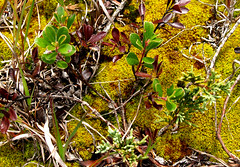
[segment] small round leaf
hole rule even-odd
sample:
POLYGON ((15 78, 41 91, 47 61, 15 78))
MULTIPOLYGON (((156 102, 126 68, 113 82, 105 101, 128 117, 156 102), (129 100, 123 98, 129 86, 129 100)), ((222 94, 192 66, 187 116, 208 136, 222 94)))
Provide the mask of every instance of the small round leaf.
POLYGON ((129 65, 135 65, 139 64, 139 62, 138 58, 135 53, 131 52, 127 55, 126 59, 129 65))
POLYGON ((168 99, 166 102, 166 106, 169 111, 173 111, 176 110, 177 106, 177 105, 168 99))
POLYGON ((64 44, 60 46, 58 50, 61 54, 67 54, 71 52, 72 50, 72 46, 69 44, 64 44))
POLYGON ((154 62, 154 59, 149 57, 144 57, 143 60, 144 63, 151 64, 154 62))
POLYGON ((64 61, 57 61, 57 67, 62 69, 66 69, 68 66, 68 64, 64 61))
POLYGON ((48 41, 43 38, 36 38, 35 41, 35 43, 39 46, 43 48, 45 48, 49 45, 50 45, 49 41, 48 41))

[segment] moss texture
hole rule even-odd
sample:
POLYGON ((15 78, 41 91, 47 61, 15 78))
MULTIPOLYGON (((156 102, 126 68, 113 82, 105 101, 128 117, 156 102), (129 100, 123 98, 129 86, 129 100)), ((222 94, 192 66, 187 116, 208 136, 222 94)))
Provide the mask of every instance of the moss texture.
MULTIPOLYGON (((179 22, 183 23, 186 27, 186 30, 173 40, 167 44, 160 48, 149 52, 148 56, 153 57, 159 55, 161 60, 164 62, 163 72, 159 78, 164 90, 172 84, 176 84, 181 75, 181 71, 188 71, 192 65, 195 67, 193 71, 205 75, 204 68, 201 64, 193 60, 186 59, 181 55, 180 51, 188 47, 194 42, 201 42, 201 37, 207 34, 207 30, 199 27, 191 28, 196 25, 205 25, 205 23, 212 15, 210 7, 202 4, 194 0, 192 0, 187 6, 190 10, 188 14, 179 17, 179 22)), ((203 114, 197 113, 192 121, 199 126, 198 128, 192 127, 185 127, 179 130, 177 134, 173 134, 167 133, 158 138, 156 149, 159 155, 172 160, 177 160, 190 153, 187 149, 187 146, 208 152, 221 158, 228 158, 216 138, 214 119, 214 109, 209 106, 209 110, 203 114)), ((227 119, 224 120, 222 130, 222 137, 228 149, 237 155, 240 155, 234 151, 239 149, 239 139, 238 135, 240 131, 239 124, 235 122, 239 117, 237 113, 240 109, 239 103, 234 105, 232 109, 227 114, 227 119)), ((234 59, 238 58, 233 49, 238 46, 240 42, 239 35, 239 30, 238 28, 229 39, 220 53, 215 68, 218 73, 222 74, 222 78, 228 77, 232 71, 231 65, 234 59)), ((103 63, 101 66, 102 71, 96 78, 96 82, 101 81, 110 81, 118 79, 132 78, 131 69, 126 63, 125 56, 121 60, 116 63, 103 63)), ((157 113, 163 116, 162 112, 157 111, 154 109, 146 110, 143 104, 142 105, 135 123, 136 126, 144 127, 145 126, 155 129, 163 126, 167 123, 155 124, 154 122, 155 118, 154 113, 157 113)), ((149 21, 153 21, 161 18, 166 6, 164 1, 146 1, 145 3, 147 12, 145 20, 149 21)), ((139 100, 138 98, 134 98, 126 107, 127 119, 132 120, 136 112, 139 100)), ((158 30, 157 33, 160 33, 160 37, 164 39, 164 42, 181 31, 167 26, 169 33, 164 30, 158 30)), ((116 96, 117 84, 106 84, 105 88, 112 97, 116 96)), ((205 43, 204 48, 205 57, 210 57, 214 55, 214 49, 209 45, 205 43)), ((218 113, 218 121, 220 117, 224 99, 227 94, 223 94, 223 98, 219 102, 217 107, 218 113)), ((202 45, 200 45, 191 51, 193 55, 199 53, 199 57, 201 58, 202 45)), ((234 90, 232 95, 230 105, 239 95, 239 87, 234 90)), ((127 26, 120 28, 120 31, 133 32, 134 29, 127 26)), ((132 82, 127 82, 121 84, 123 90, 130 91, 127 89, 132 82)), ((111 57, 118 53, 107 50, 103 53, 111 57)), ((131 10, 136 11, 138 4, 134 3, 130 5, 131 10)), ((140 18, 137 18, 137 23, 141 22, 140 18)), ((100 86, 96 86, 100 92, 101 90, 100 86)), ((125 12, 129 14, 131 13, 128 9, 125 12)), ((130 51, 136 52, 133 47, 130 51)), ((205 2, 212 3, 212 1, 203 1, 205 2)))
MULTIPOLYGON (((152 57, 159 55, 160 60, 164 62, 163 71, 159 78, 162 86, 164 90, 172 84, 176 84, 178 79, 181 77, 181 72, 190 70, 191 65, 195 67, 194 71, 204 75, 204 69, 200 64, 193 60, 186 59, 181 55, 180 51, 188 47, 194 42, 201 42, 201 36, 206 35, 207 31, 199 27, 194 28, 190 30, 194 25, 205 25, 205 23, 212 16, 211 7, 203 5, 196 0, 192 0, 187 6, 190 10, 188 14, 180 16, 178 20, 186 26, 186 30, 177 37, 167 44, 160 48, 149 52, 148 56, 152 57)), ((157 138, 156 150, 159 155, 171 160, 175 161, 190 153, 187 147, 189 146, 193 148, 208 152, 220 158, 227 158, 219 143, 216 139, 214 120, 214 109, 209 106, 209 110, 202 114, 197 112, 192 122, 199 127, 185 127, 179 130, 177 134, 166 133, 162 136, 157 138)), ((114 100, 118 99, 118 86, 119 82, 106 82, 107 81, 114 81, 128 79, 134 77, 132 73, 131 68, 127 63, 125 54, 122 59, 115 63, 109 62, 103 62, 100 67, 99 72, 93 82, 104 82, 102 85, 114 100)), ((231 151, 240 157, 240 153, 233 152, 240 149, 240 124, 239 119, 240 103, 236 103, 226 115, 227 119, 224 119, 222 130, 222 137, 227 147, 231 151)), ((230 38, 222 49, 218 58, 215 69, 218 73, 222 74, 222 78, 227 78, 231 73, 232 69, 231 65, 233 60, 240 58, 234 53, 233 48, 239 46, 240 40, 239 36, 240 31, 239 27, 230 38)), ((88 133, 84 127, 81 127, 73 140, 73 145, 85 160, 91 158, 91 154, 94 150, 93 141, 92 136, 88 133)), ((163 127, 167 123, 154 124, 155 118, 154 113, 164 116, 163 111, 160 112, 155 109, 146 110, 142 102, 138 116, 135 122, 134 126, 155 128, 163 127)), ((145 20, 150 21, 161 19, 166 7, 166 1, 161 1, 147 0, 145 3, 147 12, 145 20)), ((99 112, 104 113, 110 112, 107 103, 91 94, 87 94, 84 98, 92 107, 97 109, 99 112)), ((11 164, 14 159, 14 163, 21 162, 21 155, 19 151, 15 152, 4 147, 0 148, 5 151, 1 151, 1 156, 2 162, 11 164)), ((125 18, 127 23, 134 22, 137 11, 138 5, 135 0, 131 2, 123 13, 129 18, 125 18)), ((125 106, 127 119, 132 120, 136 112, 140 97, 136 97, 125 106)), ((165 42, 181 31, 167 26, 167 30, 158 30, 157 32, 165 42)), ((106 125, 97 119, 88 117, 86 120, 89 124, 99 130, 103 135, 107 135, 106 125)), ((132 80, 120 81, 121 93, 125 100, 129 95, 133 84, 132 80)), ((46 15, 52 14, 56 6, 56 0, 44 2, 44 11, 47 11, 46 15)), ((213 56, 214 51, 209 44, 204 44, 205 57, 213 56)), ((128 35, 136 30, 128 26, 123 26, 116 24, 115 26, 119 27, 120 31, 124 31, 128 35)), ((239 96, 239 92, 240 86, 237 86, 232 93, 230 104, 236 100, 239 96)), ((116 50, 112 51, 106 47, 103 54, 112 57, 120 52, 116 50)), ((76 106, 72 114, 80 118, 83 112, 80 106, 76 106)), ((223 104, 224 98, 219 101, 217 108, 218 114, 217 116, 219 121, 223 104)), ((68 125, 68 129, 72 132, 78 122, 71 121, 68 125)), ((99 84, 93 85, 100 93, 105 94, 99 84)), ((193 50, 191 54, 195 54, 201 51, 202 45, 193 50)), ((0 50, 4 56, 10 55, 8 50, 4 53, 0 50)), ((97 142, 102 139, 94 133, 97 142)), ((141 22, 139 17, 135 19, 137 23, 141 22)), ((138 52, 132 46, 131 51, 138 52)), ((213 2, 213 0, 206 0, 203 2, 213 2)), ((114 121, 114 117, 107 117, 114 121)), ((107 39, 111 38, 111 34, 109 34, 107 39)), ((151 92, 151 87, 146 90, 151 92)), ((240 1, 236 4, 240 7, 240 1)), ((224 93, 222 97, 227 97, 224 93)), ((34 34, 34 30, 30 31, 34 34)))
MULTIPOLYGON (((16 166, 22 166, 26 164, 34 155, 36 153, 36 149, 38 149, 33 146, 33 142, 20 141, 14 145, 10 146, 10 144, 8 143, 0 147, 0 161, 1 166, 7 166, 5 167, 16 166)), ((6 137, 1 134, 0 137, 1 141, 5 141, 6 139, 6 137)), ((36 166, 37 165, 31 164, 28 165, 28 167, 32 166, 36 166)), ((34 162, 37 163, 39 162, 34 162)))

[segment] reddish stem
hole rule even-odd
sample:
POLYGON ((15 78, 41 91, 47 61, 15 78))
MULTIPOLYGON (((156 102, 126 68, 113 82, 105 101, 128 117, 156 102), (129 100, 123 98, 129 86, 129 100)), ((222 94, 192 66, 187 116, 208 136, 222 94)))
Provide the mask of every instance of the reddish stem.
MULTIPOLYGON (((228 150, 223 141, 221 137, 221 130, 223 119, 225 115, 228 101, 229 101, 230 95, 228 95, 225 100, 223 108, 221 117, 220 121, 218 125, 217 132, 216 131, 217 135, 217 138, 222 146, 222 147, 226 153, 227 153, 229 157, 231 157, 234 161, 239 162, 239 159, 228 150)), ((239 75, 234 83, 230 89, 230 92, 232 92, 232 91, 238 82, 240 78, 240 75, 239 75)))

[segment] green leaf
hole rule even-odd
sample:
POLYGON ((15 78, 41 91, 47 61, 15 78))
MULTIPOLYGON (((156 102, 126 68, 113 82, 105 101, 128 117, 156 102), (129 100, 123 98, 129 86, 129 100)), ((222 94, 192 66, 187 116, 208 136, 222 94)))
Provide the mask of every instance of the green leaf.
POLYGON ((73 131, 70 135, 65 144, 64 149, 64 154, 67 150, 67 148, 70 142, 76 133, 80 126, 81 126, 82 122, 86 116, 88 114, 86 113, 85 113, 82 118, 73 131))
POLYGON ((36 38, 35 41, 35 43, 39 46, 43 48, 45 48, 49 45, 50 45, 49 41, 48 41, 43 38, 36 38))
POLYGON ((61 20, 62 25, 65 21, 67 17, 68 16, 63 16, 62 15, 61 20))
POLYGON ((57 14, 55 12, 53 15, 56 21, 59 23, 60 21, 57 14))
POLYGON ((171 96, 174 91, 174 86, 172 84, 170 88, 167 88, 167 95, 170 96, 171 96))
MULTIPOLYGON (((63 145, 61 139, 60 133, 59 130, 58 123, 54 109, 54 106, 53 105, 51 106, 52 108, 52 112, 54 116, 54 122, 55 128, 56 140, 59 154, 63 161, 65 161, 65 153, 63 149, 63 145)), ((53 104, 53 102, 51 102, 52 104, 53 104)))
POLYGON ((166 106, 169 111, 173 111, 176 110, 177 106, 177 105, 168 99, 167 98, 166 105, 166 106))
POLYGON ((140 50, 144 49, 143 48, 143 46, 142 46, 140 37, 137 35, 139 34, 133 33, 130 35, 130 40, 133 46, 139 49, 140 50))
POLYGON ((67 28, 67 27, 64 26, 60 28, 57 30, 57 39, 59 42, 59 38, 63 35, 67 36, 66 37, 66 39, 60 43, 63 43, 61 44, 65 43, 69 43, 71 38, 69 34, 69 32, 67 28))
POLYGON ((43 30, 43 35, 44 39, 49 41, 50 43, 55 42, 56 42, 56 32, 53 26, 49 25, 47 26, 46 27, 44 31, 43 30))
POLYGON ((156 88, 156 84, 160 84, 160 83, 159 79, 155 78, 153 81, 153 89, 156 93, 157 92, 156 88))
MULTIPOLYGON (((35 5, 35 0, 34 0, 31 2, 31 6, 28 16, 29 14, 27 21, 26 29, 25 34, 23 45, 24 46, 25 46, 26 38, 28 37, 28 33, 31 21, 32 13, 33 13, 33 9, 35 5)), ((23 7, 22 10, 24 10, 23 7)), ((6 8, 1 8, 4 9, 6 8)))
POLYGON ((156 40, 150 40, 150 43, 149 41, 147 48, 146 46, 146 51, 148 51, 152 49, 156 48, 161 44, 163 40, 159 38, 154 39, 156 40))
POLYGON ((47 50, 52 51, 56 49, 56 47, 51 44, 47 46, 47 50))
POLYGON ((68 65, 65 61, 57 61, 56 65, 57 65, 58 68, 65 69, 69 66, 68 65))
POLYGON ((60 22, 62 17, 62 15, 63 17, 65 12, 63 7, 61 6, 60 5, 57 9, 57 14, 60 22))
POLYGON ((75 47, 72 45, 71 46, 71 51, 65 54, 62 54, 67 57, 68 57, 73 55, 76 51, 75 47))
POLYGON ((139 64, 139 62, 138 58, 135 53, 131 52, 127 55, 126 59, 129 65, 135 65, 139 64))
POLYGON ((68 63, 70 63, 71 59, 70 55, 69 57, 68 55, 66 58, 65 56, 65 61, 68 63))
MULTIPOLYGON (((19 67, 20 73, 22 78, 23 88, 24 86, 24 91, 26 96, 30 96, 29 90, 28 87, 27 82, 25 78, 24 74, 20 66, 19 67)), ((27 101, 28 106, 29 106, 30 108, 31 104, 32 99, 30 98, 28 98, 27 101)))
POLYGON ((67 37, 66 35, 61 35, 58 39, 58 41, 59 45, 63 44, 67 37))
POLYGON ((177 88, 176 90, 175 88, 175 93, 174 94, 175 98, 179 99, 180 98, 184 95, 184 91, 183 88, 177 88))
POLYGON ((69 44, 64 44, 60 46, 58 50, 58 52, 60 52, 62 54, 67 54, 72 51, 72 46, 69 44))
POLYGON ((143 45, 145 45, 145 42, 149 39, 151 39, 154 34, 154 27, 153 23, 149 22, 145 21, 147 22, 144 22, 144 26, 143 41, 143 45))
POLYGON ((48 64, 53 64, 55 62, 57 53, 55 52, 54 52, 47 54, 43 54, 41 58, 42 58, 42 61, 48 64))
POLYGON ((155 85, 156 92, 158 92, 159 97, 162 97, 163 93, 161 85, 158 83, 155 85))
POLYGON ((153 65, 151 64, 146 64, 145 62, 144 66, 148 68, 153 69, 153 65))
POLYGON ((68 18, 67 27, 69 29, 73 23, 75 19, 76 15, 74 14, 72 15, 68 18))
POLYGON ((148 158, 148 155, 151 150, 155 147, 156 143, 153 144, 150 137, 149 136, 149 140, 147 148, 144 154, 145 155, 143 156, 148 158))
POLYGON ((136 43, 142 50, 143 48, 142 44, 140 40, 137 40, 136 43))
POLYGON ((62 0, 57 0, 57 1, 61 6, 65 6, 64 3, 64 1, 62 0))
POLYGON ((145 57, 142 59, 144 63, 151 64, 154 62, 154 59, 149 57, 145 57))

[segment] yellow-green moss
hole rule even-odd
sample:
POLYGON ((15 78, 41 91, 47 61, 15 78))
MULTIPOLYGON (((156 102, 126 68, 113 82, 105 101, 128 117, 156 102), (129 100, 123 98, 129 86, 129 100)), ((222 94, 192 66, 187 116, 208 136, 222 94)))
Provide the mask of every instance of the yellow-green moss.
POLYGON ((25 162, 23 160, 23 155, 20 149, 17 148, 13 149, 8 145, 4 145, 6 146, 1 146, 0 149, 0 156, 1 166, 7 166, 5 167, 14 166, 17 164, 20 166, 24 165, 25 162))
POLYGON ((157 145, 155 148, 158 155, 167 159, 167 160, 171 160, 174 162, 184 157, 184 155, 188 155, 192 152, 191 151, 188 147, 188 146, 187 142, 181 139, 181 136, 185 134, 180 133, 174 134, 167 133, 162 136, 163 137, 158 137, 156 140, 157 145))
MULTIPOLYGON (((152 57, 159 55, 159 61, 163 61, 163 72, 159 78, 162 86, 165 91, 171 84, 177 84, 177 79, 181 77, 181 72, 189 70, 192 65, 198 68, 193 70, 204 75, 204 68, 196 65, 196 61, 186 59, 181 55, 180 50, 187 48, 194 42, 201 42, 201 37, 206 36, 207 30, 197 27, 192 30, 187 30, 196 25, 205 25, 205 23, 212 16, 211 7, 203 5, 196 0, 192 0, 187 6, 190 10, 188 14, 179 16, 179 21, 185 25, 187 29, 169 43, 158 49, 150 51, 148 56, 152 57)), ((209 106, 209 110, 202 114, 197 112, 192 122, 199 127, 187 127, 179 130, 177 134, 173 134, 167 133, 162 136, 157 138, 156 150, 159 155, 171 160, 175 161, 190 153, 186 146, 208 152, 220 158, 227 158, 219 143, 216 139, 214 120, 214 109, 209 106)), ((134 78, 131 68, 125 60, 126 56, 125 54, 122 59, 115 63, 111 62, 103 62, 100 66, 98 73, 92 82, 105 82, 101 84, 114 101, 118 99, 118 82, 107 82, 109 81, 126 80, 124 79, 134 78)), ((222 137, 228 149, 239 156, 234 150, 239 150, 240 146, 239 141, 240 126, 239 119, 240 104, 236 103, 233 107, 226 115, 229 120, 224 119, 222 130, 222 137), (230 130, 227 128, 229 123, 230 130)), ((222 49, 216 63, 216 71, 221 74, 224 79, 231 74, 232 69, 231 65, 233 60, 240 58, 234 52, 233 48, 239 46, 240 40, 239 34, 240 29, 237 29, 222 49)), ((73 145, 84 160, 89 159, 94 150, 93 141, 92 136, 88 133, 84 127, 80 127, 76 135, 73 139, 73 145)), ((155 129, 163 127, 167 123, 153 123, 156 119, 154 112, 164 117, 164 113, 155 109, 146 110, 143 103, 142 103, 136 120, 134 126, 144 127, 145 126, 155 129)), ((145 2, 146 8, 146 21, 153 21, 161 18, 166 8, 166 1, 159 1, 150 0, 145 2)), ((109 112, 108 104, 99 97, 95 98, 95 93, 85 95, 84 100, 88 102, 92 107, 103 113, 109 112)), ((125 106, 127 119, 131 121, 136 113, 139 101, 139 97, 135 97, 125 106)), ((98 119, 92 118, 90 114, 85 120, 102 134, 107 135, 106 125, 98 119)), ((126 8, 124 12, 129 18, 124 18, 128 24, 134 20, 137 12, 138 4, 134 1, 126 8)), ((167 31, 162 29, 156 31, 165 42, 181 31, 170 27, 166 26, 167 31)), ((130 94, 133 83, 132 79, 124 81, 120 81, 121 93, 125 100, 130 94)), ((56 7, 57 0, 52 0, 48 2, 44 2, 43 8, 46 16, 51 17, 56 7)), ((210 57, 215 53, 209 44, 205 44, 204 49, 206 57, 210 57)), ((121 54, 117 50, 111 51, 110 48, 105 47, 103 54, 112 57, 117 54, 121 54)), ((230 100, 230 104, 239 97, 240 86, 237 86, 233 92, 230 100)), ((127 26, 122 27, 116 24, 120 31, 124 31, 128 35, 132 32, 134 32, 134 28, 127 26)), ((80 106, 76 106, 72 113, 80 119, 83 112, 80 106)), ((220 117, 224 99, 221 99, 217 107, 218 113, 218 120, 220 117)), ((72 132, 78 122, 74 121, 68 123, 69 132, 72 132)), ((104 95, 106 94, 98 84, 94 84, 95 88, 104 95)), ((199 45, 195 50, 193 49, 192 54, 197 54, 203 45, 199 45)), ((102 139, 93 132, 98 142, 102 139)), ((136 49, 133 46, 130 51, 138 53, 136 49)), ((30 35, 35 35, 33 30, 39 28, 35 27, 31 31, 30 35)), ((115 117, 108 116, 115 124, 115 117)), ((140 17, 138 17, 136 23, 141 23, 140 17)), ((106 39, 112 38, 110 32, 106 39)), ((146 91, 151 91, 151 85, 146 91)), ((8 152, 2 152, 4 157, 8 152)), ((203 1, 206 2, 213 2, 213 0, 203 1)), ((236 2, 239 7, 240 2, 236 2)), ((12 163, 9 157, 7 159, 12 163)), ((145 97, 142 101, 146 101, 145 97)), ((203 55, 199 54, 200 58, 203 55)))
MULTIPOLYGON (((205 23, 212 16, 211 7, 204 5, 194 0, 186 6, 190 9, 188 14, 179 17, 179 21, 185 25, 187 29, 172 41, 156 50, 149 52, 148 56, 153 57, 157 55, 160 55, 160 60, 164 62, 163 71, 159 78, 162 86, 164 90, 172 84, 176 84, 177 79, 181 77, 181 72, 189 70, 192 65, 199 69, 194 69, 195 72, 205 75, 204 68, 202 65, 193 60, 189 60, 183 57, 179 51, 185 48, 189 48, 192 43, 197 42, 201 42, 201 37, 207 35, 207 30, 197 27, 192 30, 187 30, 196 25, 205 25, 205 23)), ((226 158, 226 155, 215 137, 214 118, 214 112, 213 108, 210 108, 205 114, 197 113, 192 121, 199 126, 198 128, 190 127, 179 130, 178 134, 166 134, 162 137, 158 137, 156 149, 158 153, 161 155, 171 159, 176 160, 189 153, 183 149, 188 145, 194 148, 209 152, 222 158, 226 158)), ((233 50, 239 43, 239 28, 230 38, 222 50, 216 64, 216 71, 222 75, 223 79, 227 77, 231 72, 232 68, 231 65, 233 60, 237 58, 237 57, 233 50)), ((132 77, 131 70, 126 63, 125 67, 124 57, 115 64, 111 63, 103 63, 100 68, 105 70, 96 77, 96 82, 113 80, 117 77, 122 76, 128 78, 132 77), (116 71, 119 73, 114 73, 116 71)), ((157 124, 153 123, 155 119, 154 113, 158 113, 162 116, 165 116, 154 109, 146 110, 142 104, 138 116, 135 122, 136 126, 144 127, 145 126, 153 128, 153 129, 163 127, 165 123, 157 124)), ((146 16, 145 20, 149 21, 153 21, 161 18, 166 6, 165 2, 161 1, 146 1, 146 16)), ((222 132, 224 141, 225 141, 228 148, 233 152, 239 148, 239 143, 238 145, 239 138, 234 135, 234 139, 230 139, 225 120, 222 132)), ((228 118, 232 133, 239 134, 239 125, 235 126, 235 119, 240 119, 236 116, 240 106, 236 104, 229 114, 228 118)), ((126 111, 128 119, 132 120, 136 112, 139 100, 137 97, 126 105, 126 111)), ((157 31, 164 40, 165 42, 180 31, 167 26, 169 33, 164 30, 159 30, 157 31)), ((210 57, 214 55, 214 49, 209 44, 205 44, 204 49, 205 57, 210 57)), ((104 86, 111 96, 116 96, 117 85, 104 86)), ((199 58, 203 58, 200 52, 203 45, 199 45, 191 54, 199 54, 199 58)), ((219 112, 218 118, 220 114, 224 99, 220 99, 218 108, 219 112)), ((125 31, 133 30, 126 26, 120 30, 125 31)), ((111 58, 114 54, 105 50, 104 54, 108 54, 111 58)), ((137 17, 137 22, 140 23, 141 19, 137 17)), ((135 52, 134 48, 131 48, 131 51, 135 52)), ((101 87, 97 87, 99 91, 101 91, 101 87)), ((133 5, 137 10, 137 5, 133 5)), ((213 1, 204 1, 209 3, 213 1)), ((237 96, 232 99, 236 99, 238 95, 237 96)))
MULTIPOLYGON (((32 142, 27 143, 26 141, 20 141, 20 142, 15 145, 14 144, 11 148, 9 143, 8 143, 5 145, 0 147, 0 161, 1 166, 7 166, 5 167, 16 166, 22 166, 28 162, 28 159, 31 159, 34 155, 36 152, 36 148, 34 147, 32 142)), ((0 133, 0 137, 1 141, 5 141, 7 137, 1 134, 0 133)), ((33 166, 37 166, 35 165, 28 165, 28 167, 33 166)), ((38 163, 37 161, 36 163, 38 163)))

